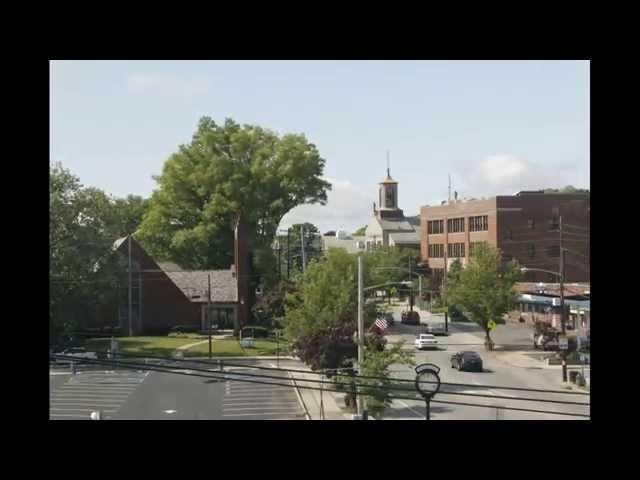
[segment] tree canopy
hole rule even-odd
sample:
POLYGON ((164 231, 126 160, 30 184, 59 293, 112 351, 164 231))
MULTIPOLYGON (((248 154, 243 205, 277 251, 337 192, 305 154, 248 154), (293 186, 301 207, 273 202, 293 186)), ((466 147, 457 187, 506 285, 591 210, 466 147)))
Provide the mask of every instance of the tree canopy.
MULTIPOLYGON (((295 345, 301 359, 313 369, 325 369, 346 368, 352 365, 356 356, 357 346, 352 337, 357 329, 357 255, 348 253, 342 249, 336 248, 329 250, 323 259, 312 261, 304 275, 298 277, 294 292, 289 294, 285 303, 285 315, 284 322, 286 335, 295 345)), ((409 278, 409 258, 413 259, 418 253, 393 247, 386 250, 378 250, 361 254, 363 258, 363 281, 365 287, 403 281, 409 278)), ((369 330, 374 321, 379 308, 373 303, 365 303, 364 314, 365 331, 369 330)))
POLYGON ((137 238, 157 258, 170 260, 190 268, 226 268, 232 261, 232 222, 239 213, 247 219, 250 235, 250 247, 254 252, 263 248, 266 258, 281 218, 292 208, 305 203, 325 203, 330 184, 322 179, 325 162, 314 145, 301 134, 285 134, 281 136, 269 130, 253 125, 240 125, 228 118, 221 126, 209 117, 202 117, 190 144, 180 146, 165 163, 161 175, 155 178, 159 186, 152 196, 150 206, 137 238))
POLYGON ((70 312, 70 308, 75 312, 86 311, 103 301, 112 301, 117 269, 112 257, 112 247, 115 240, 136 230, 141 221, 147 206, 146 200, 131 195, 123 199, 113 198, 97 188, 83 186, 78 178, 59 163, 50 167, 50 223, 49 232, 50 254, 49 274, 50 278, 50 319, 54 333, 59 332, 65 320, 73 319, 78 316, 70 312))
POLYGON ((585 193, 589 195, 590 191, 589 189, 585 189, 577 188, 571 185, 569 185, 559 189, 549 188, 544 189, 545 194, 546 193, 585 193))
POLYGON ((500 250, 486 243, 482 243, 477 246, 466 267, 456 266, 449 272, 445 292, 447 303, 457 305, 470 314, 470 318, 481 326, 485 332, 486 336, 485 345, 490 349, 494 347, 490 335, 489 322, 500 320, 502 316, 509 311, 516 299, 517 293, 514 288, 515 283, 522 277, 518 264, 514 262, 502 262, 500 250))
POLYGON ((355 231, 353 233, 354 236, 361 236, 365 235, 366 230, 367 226, 366 225, 364 226, 359 228, 355 231))

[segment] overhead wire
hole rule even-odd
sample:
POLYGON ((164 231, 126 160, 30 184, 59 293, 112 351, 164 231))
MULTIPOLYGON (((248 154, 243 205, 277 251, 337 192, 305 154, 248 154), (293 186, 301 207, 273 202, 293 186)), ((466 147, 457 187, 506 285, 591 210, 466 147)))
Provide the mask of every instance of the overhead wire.
MULTIPOLYGON (((229 375, 238 376, 241 372, 226 373, 226 374, 207 371, 207 374, 179 372, 175 369, 151 366, 147 364, 139 364, 125 363, 108 360, 98 360, 83 358, 71 357, 74 361, 79 363, 100 364, 135 367, 135 369, 142 370, 157 371, 163 373, 167 373, 190 376, 228 380, 293 388, 301 388, 319 391, 320 387, 313 387, 301 385, 293 385, 289 383, 285 383, 267 382, 259 380, 254 380, 246 378, 238 378, 230 379, 229 375)), ((560 415, 589 418, 589 415, 575 413, 529 409, 516 407, 500 406, 504 410, 522 411, 536 413, 560 415)), ((495 405, 487 405, 435 400, 432 400, 433 403, 440 403, 469 406, 488 408, 495 408, 495 405)), ((405 397, 396 395, 390 396, 391 399, 416 400, 420 400, 420 397, 405 397)), ((340 384, 348 387, 357 386, 368 388, 377 388, 377 386, 352 384, 352 383, 340 384)), ((325 388, 322 390, 340 393, 344 393, 344 390, 334 390, 325 388)), ((359 392, 360 395, 369 396, 376 395, 373 393, 359 392)), ((68 358, 68 356, 53 355, 56 358, 68 358)), ((187 370, 197 371, 197 369, 192 368, 187 370)), ((302 381, 309 382, 309 380, 296 379, 302 381)), ((278 379, 283 379, 283 377, 275 377, 278 379)))

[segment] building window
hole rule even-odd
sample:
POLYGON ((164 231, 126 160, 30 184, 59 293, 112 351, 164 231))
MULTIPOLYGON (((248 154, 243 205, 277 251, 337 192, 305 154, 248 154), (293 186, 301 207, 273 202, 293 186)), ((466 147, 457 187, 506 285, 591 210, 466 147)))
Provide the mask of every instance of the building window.
POLYGON ((533 219, 528 219, 528 228, 532 230, 536 229, 535 228, 535 220, 533 219))
POLYGON ((464 224, 464 218, 455 218, 451 219, 447 219, 447 229, 449 233, 454 233, 463 232, 465 231, 464 224))
POLYGON ((447 244, 447 251, 448 257, 455 258, 460 258, 465 256, 465 244, 463 243, 455 243, 451 244, 447 244))
POLYGON ((559 245, 555 245, 547 247, 546 252, 547 256, 552 258, 556 258, 560 256, 560 249, 559 245))
POLYGON ((484 231, 488 230, 488 215, 482 216, 475 216, 469 218, 469 231, 484 231))
POLYGON ((535 246, 534 244, 530 244, 527 246, 528 256, 531 258, 535 257, 535 246))
POLYGON ((428 256, 431 258, 442 258, 444 255, 444 245, 442 244, 429 244, 428 247, 428 256))
POLYGON ((432 221, 428 221, 428 234, 439 234, 444 233, 444 221, 442 220, 434 220, 432 221))

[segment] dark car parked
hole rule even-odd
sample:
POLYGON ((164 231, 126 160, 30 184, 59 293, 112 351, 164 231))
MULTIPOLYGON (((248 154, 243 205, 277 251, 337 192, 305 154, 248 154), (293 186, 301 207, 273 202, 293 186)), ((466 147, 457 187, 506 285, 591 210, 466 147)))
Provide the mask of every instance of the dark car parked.
POLYGON ((472 371, 483 372, 483 363, 481 358, 478 353, 471 351, 462 351, 454 354, 451 358, 451 367, 455 369, 456 368, 460 371, 472 371))
POLYGON ((420 317, 417 311, 403 311, 401 317, 401 323, 409 325, 419 325, 420 323, 420 317))
POLYGON ((386 313, 384 316, 385 320, 387 321, 387 325, 389 326, 393 326, 395 323, 395 321, 392 313, 386 313))

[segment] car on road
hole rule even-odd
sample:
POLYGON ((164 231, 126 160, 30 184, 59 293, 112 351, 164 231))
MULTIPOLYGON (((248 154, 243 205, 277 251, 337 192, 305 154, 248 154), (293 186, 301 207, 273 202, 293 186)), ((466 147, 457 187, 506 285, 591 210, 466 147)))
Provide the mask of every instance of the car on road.
POLYGON ((401 323, 409 325, 419 325, 420 323, 420 317, 417 311, 403 311, 401 315, 401 323))
POLYGON ((393 326, 395 324, 395 320, 392 313, 386 313, 384 316, 385 320, 387 321, 387 325, 389 326, 393 326))
POLYGON ((71 358, 68 357, 74 357, 80 359, 84 358, 89 359, 97 359, 98 357, 97 352, 87 352, 85 348, 81 347, 77 348, 70 348, 59 351, 56 352, 54 349, 50 349, 50 355, 61 355, 67 358, 58 358, 56 357, 50 358, 50 362, 56 364, 67 364, 71 362, 71 358))
POLYGON ((480 356, 477 352, 471 351, 462 351, 454 354, 451 358, 451 367, 460 371, 474 371, 483 372, 483 364, 482 360, 480 356))
POLYGON ((436 335, 445 335, 446 333, 445 326, 443 322, 441 323, 428 323, 425 327, 425 331, 426 333, 430 333, 436 335))
POLYGON ((438 341, 433 334, 420 334, 416 336, 414 344, 417 349, 430 348, 438 348, 438 341))

